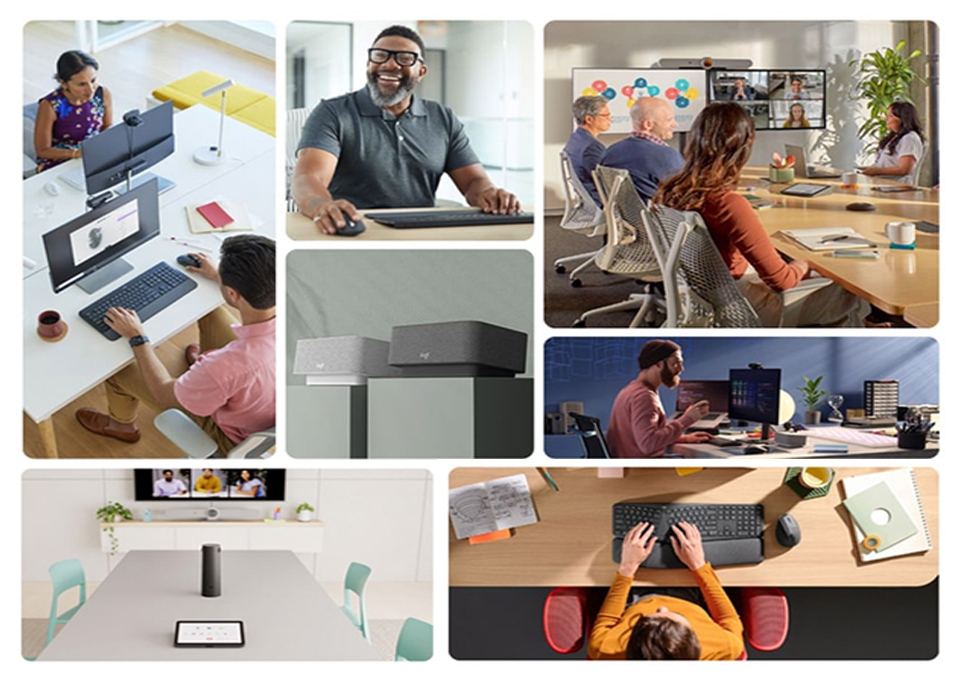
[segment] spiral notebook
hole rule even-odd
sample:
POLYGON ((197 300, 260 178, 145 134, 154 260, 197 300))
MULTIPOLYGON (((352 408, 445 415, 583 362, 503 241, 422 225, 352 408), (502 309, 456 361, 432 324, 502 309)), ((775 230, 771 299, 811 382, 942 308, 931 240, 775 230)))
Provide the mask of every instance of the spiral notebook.
POLYGON ((913 468, 904 468, 842 478, 841 483, 846 498, 851 498, 882 483, 886 484, 919 532, 893 545, 874 551, 867 551, 861 544, 865 536, 855 524, 854 529, 856 537, 856 548, 862 562, 867 562, 928 551, 933 547, 913 468))

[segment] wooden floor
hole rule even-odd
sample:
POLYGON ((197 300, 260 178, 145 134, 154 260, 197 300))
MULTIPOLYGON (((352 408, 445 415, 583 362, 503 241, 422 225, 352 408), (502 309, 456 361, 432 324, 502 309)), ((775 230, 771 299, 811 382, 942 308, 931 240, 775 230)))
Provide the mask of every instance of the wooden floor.
MULTIPOLYGON (((158 87, 200 70, 205 70, 231 78, 236 82, 271 95, 276 93, 275 62, 247 52, 177 24, 159 28, 114 46, 98 51, 94 56, 100 64, 99 80, 111 91, 114 101, 115 122, 126 111, 145 108, 147 96, 158 87)), ((35 101, 55 88, 57 83, 53 78, 57 59, 62 52, 77 48, 73 21, 29 22, 24 26, 24 103, 35 101)))

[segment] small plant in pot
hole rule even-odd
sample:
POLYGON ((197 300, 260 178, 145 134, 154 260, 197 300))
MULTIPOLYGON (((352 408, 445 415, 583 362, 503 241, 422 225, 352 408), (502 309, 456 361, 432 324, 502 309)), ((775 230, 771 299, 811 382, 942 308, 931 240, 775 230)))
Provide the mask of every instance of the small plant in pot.
POLYGON ((823 377, 822 375, 813 379, 803 376, 805 384, 797 389, 800 391, 803 397, 803 401, 807 409, 804 414, 804 424, 816 424, 821 422, 821 413, 817 408, 823 399, 830 392, 820 388, 823 377))
POLYGON ((132 520, 133 517, 131 511, 121 504, 115 502, 111 502, 96 511, 96 516, 98 520, 108 524, 102 529, 108 534, 111 544, 111 549, 110 554, 115 555, 119 549, 119 543, 115 536, 115 529, 113 525, 118 519, 123 520, 132 520))
POLYGON ((315 510, 309 503, 304 502, 298 505, 296 509, 298 520, 302 522, 308 522, 312 520, 312 515, 315 510))

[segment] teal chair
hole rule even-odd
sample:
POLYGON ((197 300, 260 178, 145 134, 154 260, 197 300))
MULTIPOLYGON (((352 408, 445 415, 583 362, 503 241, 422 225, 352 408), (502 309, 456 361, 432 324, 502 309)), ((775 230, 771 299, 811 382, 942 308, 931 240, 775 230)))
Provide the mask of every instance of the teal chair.
POLYGON ((353 561, 348 568, 344 583, 344 601, 341 610, 355 627, 359 629, 369 643, 370 639, 365 607, 364 590, 368 579, 372 571, 370 567, 353 561), (357 596, 357 611, 352 606, 351 593, 357 596))
POLYGON ((50 566, 49 571, 53 584, 53 596, 45 646, 49 645, 54 636, 54 632, 56 624, 66 624, 73 616, 86 602, 86 586, 84 573, 80 561, 76 559, 67 559, 50 566), (79 587, 79 601, 77 605, 57 616, 59 596, 73 587, 79 587))
POLYGON ((414 618, 407 618, 404 623, 399 634, 396 648, 395 661, 428 661, 433 655, 433 629, 431 624, 414 618))

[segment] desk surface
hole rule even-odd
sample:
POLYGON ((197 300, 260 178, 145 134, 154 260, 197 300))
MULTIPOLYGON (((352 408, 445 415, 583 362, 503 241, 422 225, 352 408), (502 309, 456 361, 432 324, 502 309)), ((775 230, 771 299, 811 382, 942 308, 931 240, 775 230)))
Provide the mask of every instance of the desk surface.
POLYGON ((928 313, 922 318, 914 318, 919 324, 931 321, 929 307, 939 308, 939 235, 917 232, 916 250, 889 250, 884 228, 889 221, 924 220, 939 224, 939 191, 925 190, 884 194, 869 189, 874 186, 897 185, 890 181, 860 176, 861 184, 855 189, 841 188, 838 180, 816 179, 809 182, 831 185, 830 194, 804 199, 779 194, 786 184, 770 184, 763 180, 761 170, 748 167, 740 178, 740 188, 764 199, 777 202, 777 206, 760 212, 759 216, 777 249, 791 257, 808 261, 817 271, 890 314, 903 315, 911 308, 923 306, 928 313), (880 245, 878 260, 838 258, 828 252, 813 252, 780 234, 780 230, 848 226, 880 245), (876 207, 876 211, 854 212, 845 210, 847 203, 867 201, 876 207))
POLYGON ((293 554, 288 551, 222 551, 222 596, 208 599, 200 595, 200 551, 130 551, 41 655, 38 660, 141 660, 152 661, 177 660, 216 661, 239 660, 349 660, 378 660, 375 652, 293 554), (247 645, 241 648, 177 648, 173 646, 175 624, 179 620, 243 620, 247 645))
POLYGON ((771 453, 751 454, 742 454, 743 447, 720 447, 705 443, 678 443, 671 446, 670 451, 675 452, 686 458, 710 458, 746 460, 767 459, 822 458, 844 459, 849 458, 902 458, 906 459, 931 458, 937 455, 939 447, 937 442, 928 442, 927 448, 921 450, 901 449, 895 446, 874 448, 808 433, 806 446, 790 449, 773 444, 769 445, 774 449, 771 453), (846 444, 848 452, 844 454, 830 453, 815 453, 813 447, 818 444, 846 444))
MULTIPOLYGON (((366 230, 359 235, 352 237, 334 236, 323 234, 319 231, 313 221, 297 212, 288 212, 287 217, 287 232, 289 237, 296 240, 334 240, 346 243, 357 240, 405 241, 424 240, 432 241, 525 240, 533 235, 535 223, 519 224, 459 226, 455 227, 408 229, 396 229, 365 218, 364 223, 366 230)), ((385 209, 369 210, 374 213, 400 211, 425 211, 421 209, 385 209)), ((451 207, 439 207, 437 211, 452 211, 451 207)), ((362 209, 361 214, 366 215, 362 209)))
MULTIPOLYGON (((595 468, 548 468, 560 490, 552 491, 533 468, 459 468, 450 473, 451 488, 520 473, 526 474, 540 522, 515 529, 512 538, 474 546, 454 538, 451 525, 449 548, 450 586, 608 586, 617 570, 612 560, 611 506, 616 502, 635 499, 660 502, 761 503, 765 506, 764 563, 752 566, 729 566, 716 569, 723 583, 729 586, 848 586, 925 585, 938 575, 938 477, 932 468, 915 468, 934 548, 925 553, 862 564, 857 559, 852 524, 841 502, 840 487, 834 484, 827 496, 804 501, 782 483, 786 469, 773 467, 754 469, 714 467, 681 478, 674 468, 628 468, 623 479, 597 479, 595 468), (774 522, 787 511, 799 522, 804 540, 791 550, 781 547, 774 538, 774 522)), ((637 584, 668 586, 693 586, 692 576, 685 570, 641 570, 637 577, 637 584)), ((837 468, 838 478, 878 470, 874 468, 837 468)))

